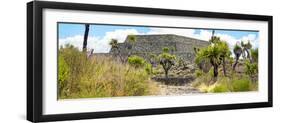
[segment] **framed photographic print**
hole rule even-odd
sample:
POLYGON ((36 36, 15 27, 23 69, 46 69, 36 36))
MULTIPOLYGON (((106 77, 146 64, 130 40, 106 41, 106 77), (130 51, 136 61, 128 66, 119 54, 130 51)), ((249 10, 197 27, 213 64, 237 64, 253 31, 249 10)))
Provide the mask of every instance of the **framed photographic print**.
POLYGON ((35 122, 99 118, 129 116, 192 112, 263 107, 272 107, 272 24, 272 16, 225 13, 148 8, 71 3, 34 1, 27 4, 27 120, 35 122))

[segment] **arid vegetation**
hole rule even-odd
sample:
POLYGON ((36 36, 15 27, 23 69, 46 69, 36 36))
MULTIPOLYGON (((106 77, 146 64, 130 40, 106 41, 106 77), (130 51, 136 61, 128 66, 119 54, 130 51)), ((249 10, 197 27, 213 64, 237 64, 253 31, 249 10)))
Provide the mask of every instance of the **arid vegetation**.
POLYGON ((133 63, 134 65, 125 64, 115 60, 111 57, 101 56, 94 56, 88 59, 87 55, 80 51, 76 48, 71 45, 67 45, 59 50, 59 99, 72 98, 84 98, 103 97, 126 96, 133 96, 152 95, 156 92, 158 92, 157 88, 150 78, 149 75, 144 66, 136 60, 137 62, 133 63))
POLYGON ((245 45, 243 41, 241 41, 241 45, 236 44, 233 49, 234 57, 231 56, 231 51, 229 47, 226 42, 220 39, 219 37, 213 36, 210 40, 211 44, 207 47, 196 50, 196 58, 195 60, 198 66, 202 61, 209 61, 204 64, 211 64, 212 66, 207 73, 200 69, 196 70, 195 74, 197 78, 193 84, 194 87, 199 88, 203 92, 233 92, 250 91, 254 91, 258 90, 258 49, 252 49, 252 46, 249 40, 245 45), (235 59, 235 63, 233 65, 233 59, 235 59), (242 59, 241 57, 242 54, 242 59))
POLYGON ((193 93, 210 93, 233 92, 255 91, 258 90, 258 49, 254 49, 249 41, 242 41, 231 49, 228 43, 217 36, 214 36, 214 32, 208 43, 203 47, 194 47, 194 53, 182 55, 193 55, 191 62, 180 56, 175 54, 176 48, 172 46, 164 47, 157 53, 149 52, 145 52, 140 55, 136 53, 135 48, 137 41, 137 37, 133 35, 127 35, 128 44, 120 45, 117 39, 110 39, 111 52, 102 54, 94 53, 94 49, 87 49, 87 39, 89 31, 89 25, 85 24, 85 32, 82 50, 70 44, 59 47, 58 68, 58 95, 59 99, 89 98, 104 97, 129 96, 158 95, 186 94, 193 93))

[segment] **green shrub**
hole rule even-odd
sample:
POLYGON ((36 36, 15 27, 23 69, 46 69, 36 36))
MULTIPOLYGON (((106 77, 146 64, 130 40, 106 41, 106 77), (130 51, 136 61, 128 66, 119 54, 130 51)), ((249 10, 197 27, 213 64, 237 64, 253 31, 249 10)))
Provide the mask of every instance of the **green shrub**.
POLYGON ((250 87, 251 81, 250 80, 246 78, 241 78, 243 79, 234 79, 232 82, 233 91, 237 92, 244 91, 250 91, 250 87))
POLYGON ((133 66, 137 68, 142 67, 144 67, 146 63, 146 61, 141 57, 134 55, 132 57, 131 55, 128 59, 128 63, 133 66))
POLYGON ((254 49, 251 49, 250 51, 252 59, 254 62, 258 62, 258 48, 254 49))
POLYGON ((201 77, 203 75, 203 71, 201 70, 196 70, 195 73, 196 77, 201 77))
POLYGON ((162 50, 164 53, 169 53, 170 49, 167 47, 163 47, 162 50))
POLYGON ((59 77, 58 80, 62 82, 66 80, 68 76, 69 72, 69 67, 66 63, 62 56, 59 56, 59 71, 58 69, 59 73, 59 77))
POLYGON ((245 73, 250 76, 251 76, 258 73, 258 67, 257 63, 250 63, 250 62, 248 59, 245 63, 245 67, 246 65, 245 69, 246 67, 245 72, 245 73))
POLYGON ((65 80, 65 86, 63 85, 62 81, 58 81, 59 87, 64 87, 58 91, 64 90, 63 93, 59 93, 58 97, 61 99, 87 98, 103 97, 126 96, 135 96, 150 95, 158 92, 156 85, 150 80, 150 77, 146 70, 133 67, 129 64, 123 63, 111 57, 105 56, 99 56, 94 54, 89 60, 85 54, 72 46, 65 46, 64 48, 60 48, 59 53, 59 80, 65 80), (69 72, 63 72, 67 70, 69 72))
POLYGON ((229 90, 226 84, 219 84, 215 86, 212 90, 212 92, 217 93, 226 92, 230 91, 229 90))
POLYGON ((169 52, 169 48, 165 47, 162 49, 163 51, 160 55, 159 53, 158 59, 159 57, 159 63, 162 67, 165 72, 165 77, 168 78, 168 74, 169 70, 176 64, 174 63, 176 60, 176 56, 169 53, 167 52, 169 52))
POLYGON ((229 57, 228 60, 229 63, 232 67, 232 65, 234 62, 234 58, 233 57, 229 57))
POLYGON ((149 75, 153 73, 153 70, 151 69, 153 69, 151 64, 150 63, 146 63, 145 66, 145 70, 149 75))
POLYGON ((245 73, 250 77, 253 82, 257 81, 254 79, 257 78, 258 74, 258 64, 256 63, 251 63, 248 59, 245 63, 245 73))
POLYGON ((197 88, 202 92, 220 93, 223 92, 234 92, 253 91, 257 91, 258 89, 258 83, 256 82, 252 82, 249 76, 243 75, 232 74, 232 75, 227 77, 221 76, 219 76, 217 80, 214 84, 210 84, 209 82, 213 80, 212 79, 211 75, 207 73, 202 73, 204 74, 197 78, 196 79, 193 83, 193 87, 197 88))
POLYGON ((203 92, 207 92, 209 83, 212 79, 213 78, 209 73, 205 73, 201 70, 196 70, 195 73, 196 79, 192 84, 192 86, 199 89, 199 90, 203 90, 203 92))
POLYGON ((63 82, 65 83, 60 83, 59 81, 59 91, 63 96, 67 96, 71 93, 69 92, 76 92, 80 90, 79 86, 79 82, 81 78, 81 77, 86 69, 86 67, 88 64, 86 58, 87 60, 86 54, 83 53, 76 48, 72 45, 71 45, 68 44, 63 47, 59 49, 59 68, 59 73, 62 72, 60 73, 58 78, 68 78, 63 82), (66 67, 64 66, 68 66, 68 71, 67 77, 59 76, 65 73, 61 70, 60 69, 64 69, 66 67))
POLYGON ((213 73, 214 69, 213 67, 211 68, 210 69, 208 73, 210 76, 214 77, 214 71, 213 73))
POLYGON ((231 80, 230 78, 221 76, 222 77, 219 77, 216 83, 212 86, 210 86, 209 91, 210 92, 218 93, 225 92, 230 92, 232 91, 231 80))
POLYGON ((66 83, 68 82, 66 82, 70 73, 69 72, 69 67, 66 63, 63 57, 61 56, 59 56, 59 67, 58 71, 59 75, 58 76, 59 90, 60 90, 59 92, 60 94, 65 91, 66 83))

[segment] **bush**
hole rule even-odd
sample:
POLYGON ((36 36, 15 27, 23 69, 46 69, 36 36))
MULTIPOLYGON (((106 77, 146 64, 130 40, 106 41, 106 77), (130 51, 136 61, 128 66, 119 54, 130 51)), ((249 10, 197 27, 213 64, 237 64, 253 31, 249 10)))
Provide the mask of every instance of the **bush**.
POLYGON ((208 92, 209 87, 208 87, 210 83, 210 80, 211 82, 213 77, 208 73, 204 73, 204 72, 200 70, 196 70, 195 75, 197 77, 196 79, 192 84, 193 87, 197 88, 201 91, 204 92, 208 92))
POLYGON ((204 74, 197 78, 193 84, 192 83, 193 87, 197 88, 202 92, 220 93, 223 92, 234 92, 253 91, 257 91, 258 89, 258 83, 254 82, 251 81, 250 77, 243 75, 241 76, 236 74, 232 74, 231 77, 229 77, 219 76, 217 80, 214 84, 210 84, 210 81, 212 81, 212 78, 210 74, 208 73, 202 73, 204 74))
POLYGON ((199 77, 203 75, 203 71, 201 70, 196 70, 195 73, 196 77, 199 77))
POLYGON ((215 68, 211 67, 208 73, 210 76, 214 77, 214 71, 213 73, 214 69, 215 68))
POLYGON ((165 72, 165 77, 168 78, 168 73, 169 71, 172 67, 173 66, 175 65, 176 56, 169 53, 167 52, 169 52, 169 48, 165 47, 162 49, 163 51, 160 55, 159 53, 158 59, 159 57, 159 64, 161 65, 165 72))
POLYGON ((219 84, 215 86, 212 90, 212 92, 217 93, 226 92, 230 91, 229 90, 226 84, 219 84))
POLYGON ((163 47, 165 48, 162 48, 162 51, 165 53, 167 53, 171 50, 167 47, 163 47))
POLYGON ((245 73, 250 77, 253 82, 257 81, 254 79, 257 78, 258 74, 258 64, 256 63, 251 63, 248 59, 245 63, 245 73))
POLYGON ((241 79, 234 79, 232 82, 233 91, 237 92, 244 91, 250 91, 251 90, 250 87, 251 81, 248 79, 243 78, 241 79))
POLYGON ((66 86, 66 84, 68 82, 66 82, 70 73, 69 72, 69 67, 66 63, 62 56, 59 56, 59 66, 58 73, 59 73, 58 77, 59 93, 61 94, 64 90, 66 86))
POLYGON ((143 58, 135 55, 131 56, 128 58, 128 63, 136 68, 143 67, 145 66, 146 62, 143 58))
POLYGON ((151 69, 153 69, 151 64, 150 63, 146 63, 145 67, 145 71, 146 71, 148 75, 149 73, 149 75, 153 73, 153 70, 151 69))
POLYGON ((258 48, 254 49, 251 49, 250 51, 252 59, 254 62, 258 62, 258 48))
POLYGON ((151 81, 149 75, 145 69, 140 69, 130 66, 132 65, 121 63, 121 62, 110 57, 104 56, 93 55, 89 60, 85 54, 72 46, 59 49, 59 69, 63 70, 59 70, 59 80, 64 80, 60 78, 65 78, 65 85, 64 87, 61 82, 58 83, 59 87, 63 87, 59 91, 63 90, 64 93, 61 93, 58 95, 59 99, 87 98, 102 97, 125 96, 135 96, 150 95, 158 92, 156 85, 151 81), (63 71, 69 71, 65 75, 63 71), (68 70, 64 70, 66 67, 68 70), (66 75, 67 77, 62 76, 66 75))
POLYGON ((209 91, 210 92, 218 93, 227 92, 231 92, 232 90, 231 79, 227 77, 219 77, 217 81, 214 85, 210 86, 209 91))
POLYGON ((244 77, 239 78, 235 77, 231 79, 230 79, 226 77, 222 78, 217 81, 216 85, 212 90, 211 88, 211 92, 236 92, 251 91, 255 90, 252 85, 252 83, 249 78, 244 76, 244 77))
POLYGON ((63 47, 59 49, 59 72, 59 76, 58 78, 60 79, 67 78, 63 81, 59 81, 58 85, 60 90, 59 91, 61 95, 67 96, 71 93, 69 92, 75 92, 79 91, 79 82, 81 78, 81 77, 86 69, 86 66, 89 64, 86 62, 87 57, 86 54, 83 53, 78 50, 78 48, 76 48, 72 45, 67 44, 63 49, 63 47), (65 73, 64 68, 65 70, 67 66, 68 72, 67 76, 64 76, 61 74, 65 73))

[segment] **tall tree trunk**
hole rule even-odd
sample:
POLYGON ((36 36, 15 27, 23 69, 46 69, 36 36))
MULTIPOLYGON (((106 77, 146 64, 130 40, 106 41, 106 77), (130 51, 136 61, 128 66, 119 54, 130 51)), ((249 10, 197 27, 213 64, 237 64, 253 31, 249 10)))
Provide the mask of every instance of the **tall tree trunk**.
POLYGON ((85 24, 85 31, 84 35, 83 48, 83 52, 86 52, 87 50, 87 42, 88 38, 89 28, 90 25, 89 24, 85 24))
POLYGON ((168 76, 168 70, 165 70, 165 77, 167 80, 168 76))
POLYGON ((214 66, 214 72, 213 70, 214 74, 214 78, 217 78, 218 74, 218 65, 214 65, 213 68, 214 66))
POLYGON ((242 50, 242 55, 243 59, 246 59, 246 55, 245 52, 247 51, 244 47, 242 50))
POLYGON ((213 69, 214 79, 213 77, 214 81, 216 81, 218 74, 218 67, 219 65, 215 63, 213 59, 211 59, 210 62, 213 67, 213 69))
POLYGON ((235 62, 233 66, 233 70, 235 70, 236 66, 238 63, 239 58, 236 58, 235 62))
POLYGON ((224 56, 222 60, 223 64, 223 71, 225 77, 226 75, 226 70, 225 63, 225 59, 224 56))
POLYGON ((235 70, 236 66, 238 62, 238 60, 236 59, 234 64, 233 65, 232 69, 235 70))
POLYGON ((166 80, 168 77, 168 73, 169 69, 167 65, 168 65, 166 62, 162 64, 163 70, 164 68, 165 76, 166 80))
POLYGON ((250 61, 250 63, 254 62, 252 60, 252 58, 250 53, 246 48, 247 56, 247 57, 250 61))

